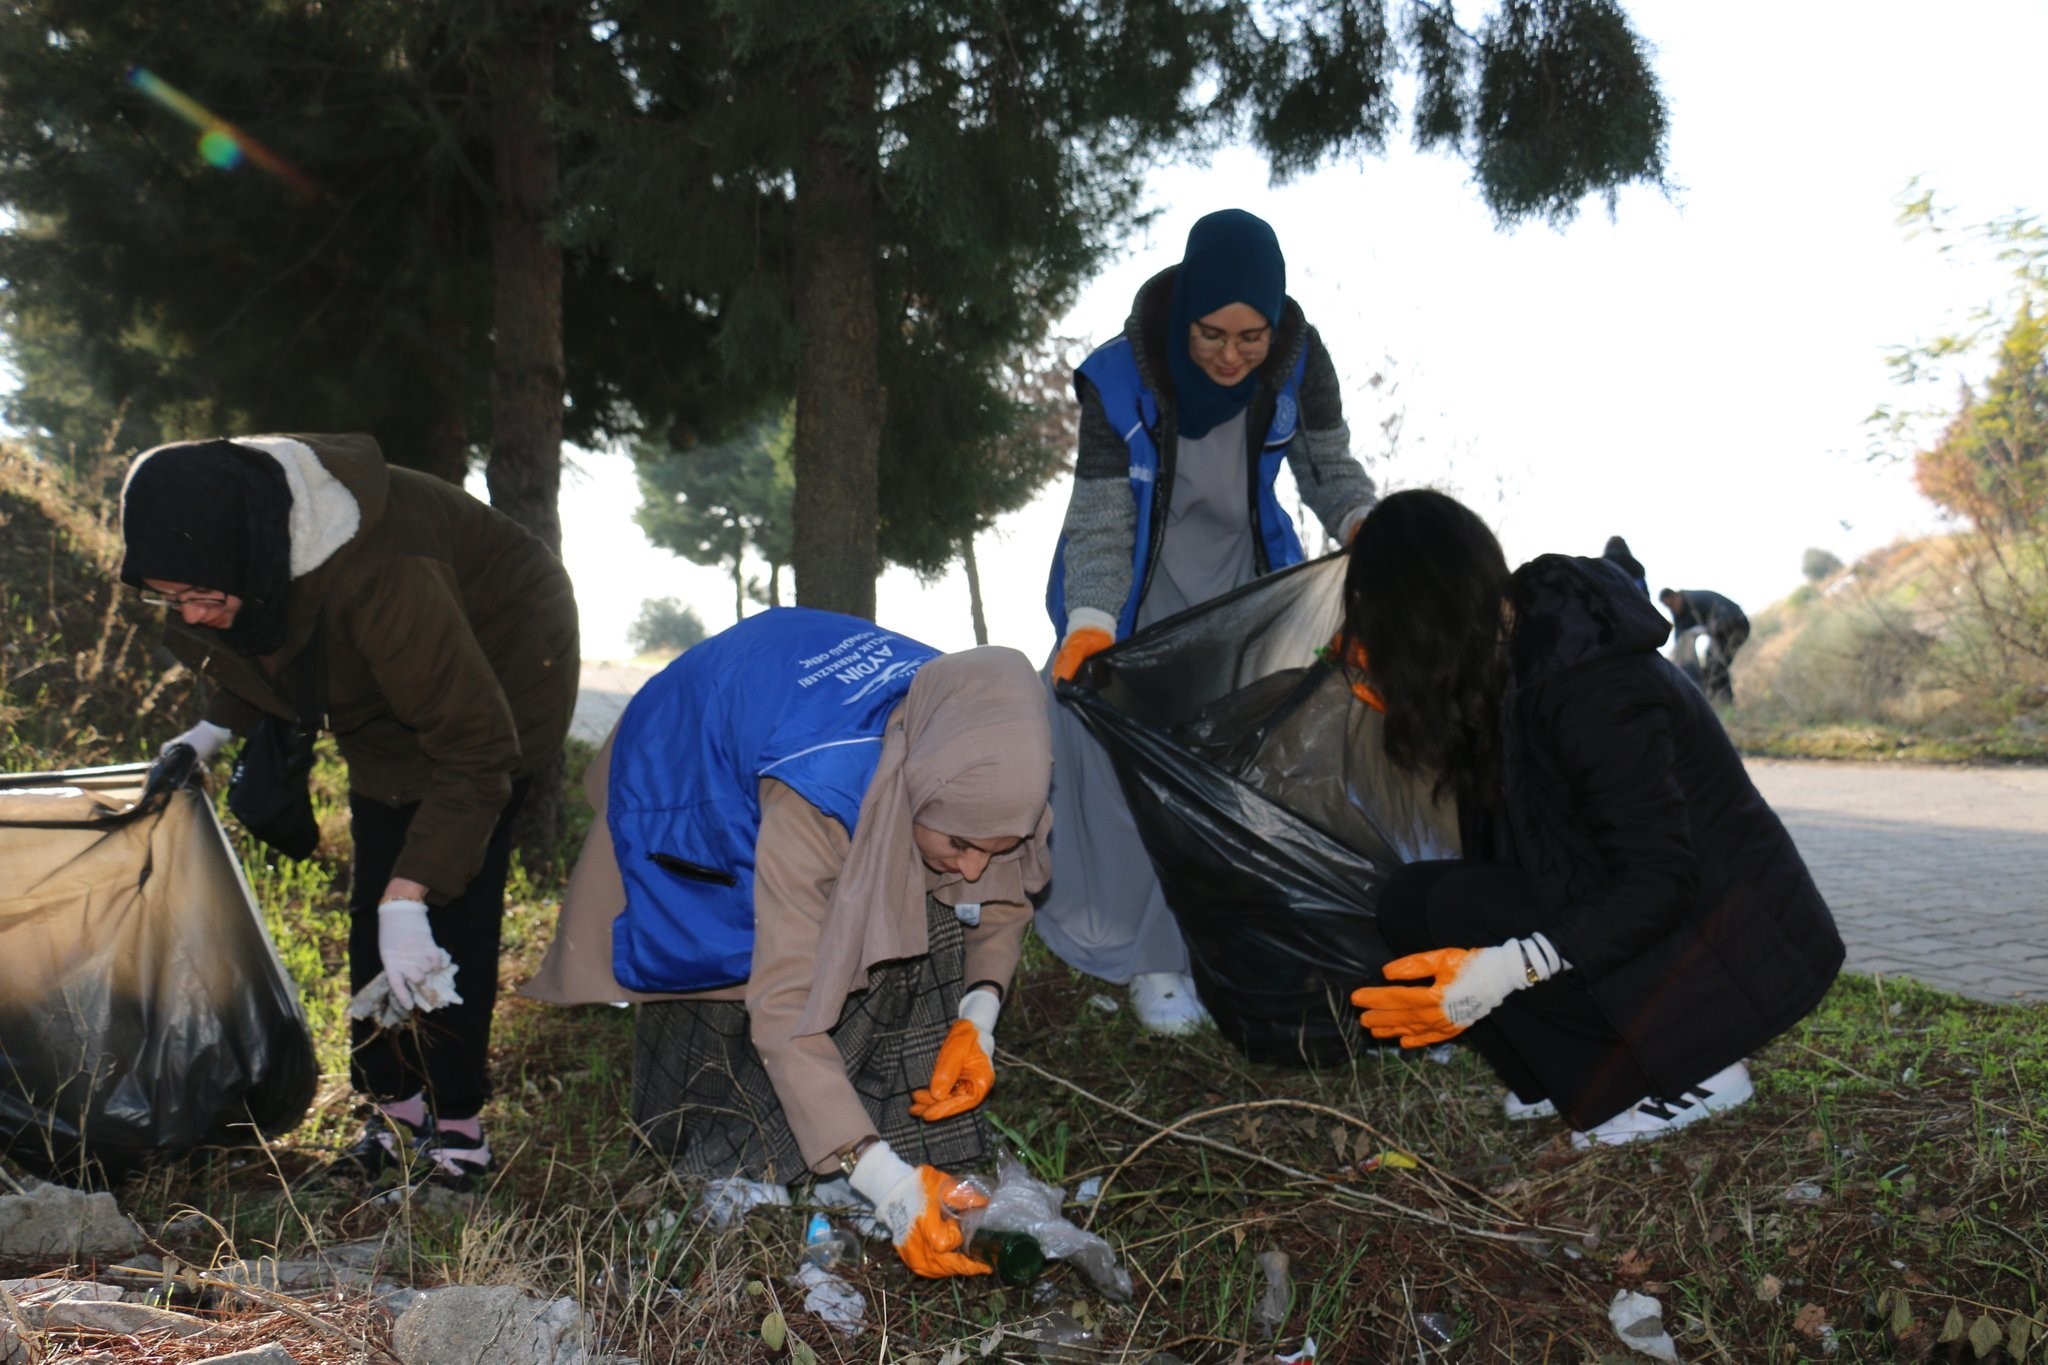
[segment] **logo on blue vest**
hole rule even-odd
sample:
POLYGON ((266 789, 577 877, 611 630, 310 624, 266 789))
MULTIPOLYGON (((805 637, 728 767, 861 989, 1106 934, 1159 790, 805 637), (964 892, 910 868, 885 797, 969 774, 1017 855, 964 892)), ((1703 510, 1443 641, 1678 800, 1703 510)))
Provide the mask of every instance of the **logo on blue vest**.
POLYGON ((1298 403, 1292 393, 1284 391, 1277 396, 1273 417, 1264 444, 1269 446, 1284 444, 1292 438, 1298 419, 1298 403))

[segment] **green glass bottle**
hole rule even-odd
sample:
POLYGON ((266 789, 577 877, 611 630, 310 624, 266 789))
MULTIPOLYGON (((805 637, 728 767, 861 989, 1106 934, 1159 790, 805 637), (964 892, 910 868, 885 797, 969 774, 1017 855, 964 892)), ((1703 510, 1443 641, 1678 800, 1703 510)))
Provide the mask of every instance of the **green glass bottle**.
POLYGON ((966 1249, 970 1256, 993 1267, 997 1278, 1006 1285, 1023 1286, 1034 1282, 1044 1270, 1047 1259, 1037 1241, 1028 1234, 1019 1232, 1005 1232, 983 1229, 974 1236, 966 1249))

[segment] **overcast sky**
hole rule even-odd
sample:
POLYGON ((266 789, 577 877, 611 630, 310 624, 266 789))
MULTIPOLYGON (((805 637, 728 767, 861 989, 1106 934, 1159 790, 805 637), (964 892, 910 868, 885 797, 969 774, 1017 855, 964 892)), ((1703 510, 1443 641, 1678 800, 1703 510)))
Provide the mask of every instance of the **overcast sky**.
MULTIPOLYGON (((1626 7, 1649 42, 1670 105, 1672 197, 1631 189, 1613 220, 1594 202, 1562 233, 1540 223, 1496 232, 1460 165, 1397 147, 1387 159, 1337 165, 1278 190, 1250 152, 1156 172, 1148 186, 1161 218, 1084 294, 1059 331, 1099 343, 1117 332, 1138 283, 1178 257, 1188 226, 1204 212, 1236 205, 1269 218, 1288 257, 1290 290, 1322 332, 1344 380, 1354 445, 1384 488, 1433 484, 1464 497, 1494 524, 1514 561, 1548 550, 1596 554, 1608 534, 1625 533, 1656 586, 1716 588, 1757 610, 1797 587, 1803 550, 1820 545, 1847 559, 1897 538, 1940 529, 1904 467, 1866 461, 1870 410, 1899 398, 1882 363, 1888 347, 1931 336, 2000 290, 1996 270, 1958 265, 1895 225, 1901 194, 1917 175, 1967 221, 2048 205, 2041 61, 2048 48, 2048 6, 2037 0, 1955 0, 1947 4, 1634 2, 1626 7), (1386 457, 1378 425, 1395 412, 1404 418, 1400 449, 1386 457)), ((632 474, 623 457, 585 454, 564 483, 566 554, 578 584, 590 657, 620 657, 643 597, 680 596, 715 630, 734 619, 725 579, 635 542, 632 474)), ((1061 482, 979 545, 992 637, 1041 658, 1054 642, 1041 605, 1045 570, 1068 491, 1061 482)), ((927 589, 899 570, 884 577, 878 604, 882 622, 950 650, 972 644, 966 588, 958 573, 927 589)))

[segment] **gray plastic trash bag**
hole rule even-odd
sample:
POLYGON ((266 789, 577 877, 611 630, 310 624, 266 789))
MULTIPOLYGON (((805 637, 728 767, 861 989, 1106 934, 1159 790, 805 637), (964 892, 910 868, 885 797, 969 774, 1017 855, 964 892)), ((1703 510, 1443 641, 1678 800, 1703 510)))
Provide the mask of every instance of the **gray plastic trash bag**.
POLYGON ((0 776, 0 1149, 25 1164, 64 1177, 117 1173, 142 1157, 286 1132, 304 1118, 318 1075, 311 1037, 294 985, 275 951, 236 859, 203 789, 175 779, 144 795, 148 764, 74 772, 0 776))
POLYGON ((1455 808, 1433 801, 1428 783, 1395 770, 1383 757, 1380 714, 1356 700, 1342 671, 1316 657, 1340 626, 1346 557, 1339 554, 1289 568, 1153 625, 1089 659, 1076 679, 1055 689, 1107 750, 1188 948, 1199 995, 1223 1034, 1256 1060, 1321 1065, 1369 1044, 1347 999, 1353 987, 1380 981, 1379 968, 1392 958, 1374 922, 1377 895, 1391 869, 1405 862, 1458 856, 1455 808))

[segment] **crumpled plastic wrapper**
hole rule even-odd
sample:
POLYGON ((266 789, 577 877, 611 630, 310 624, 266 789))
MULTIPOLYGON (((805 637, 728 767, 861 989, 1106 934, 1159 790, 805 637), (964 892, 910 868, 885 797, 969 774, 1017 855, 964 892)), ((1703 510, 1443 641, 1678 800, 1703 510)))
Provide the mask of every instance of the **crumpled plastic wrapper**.
MULTIPOLYGON (((352 998, 348 1011, 349 1017, 356 1020, 371 1020, 384 1029, 403 1026, 414 1012, 399 1005, 391 990, 386 973, 381 971, 352 998)), ((429 1012, 447 1005, 463 1003, 455 987, 456 967, 444 952, 442 965, 424 979, 413 991, 418 1011, 429 1012)))
POLYGON ((1003 1150, 998 1159, 998 1178, 985 1208, 971 1210, 962 1216, 963 1243, 982 1230, 1025 1233, 1034 1238, 1047 1258, 1067 1261, 1082 1270, 1099 1293, 1118 1302, 1129 1302, 1134 1287, 1129 1272, 1117 1264, 1114 1253, 1105 1238, 1076 1226, 1061 1214, 1065 1190, 1037 1180, 1015 1156, 1003 1150))
POLYGON ((1622 1342, 1640 1355, 1677 1365, 1680 1360, 1675 1344, 1663 1325, 1663 1304, 1656 1298, 1624 1289, 1617 1292, 1610 1306, 1610 1321, 1622 1342))

